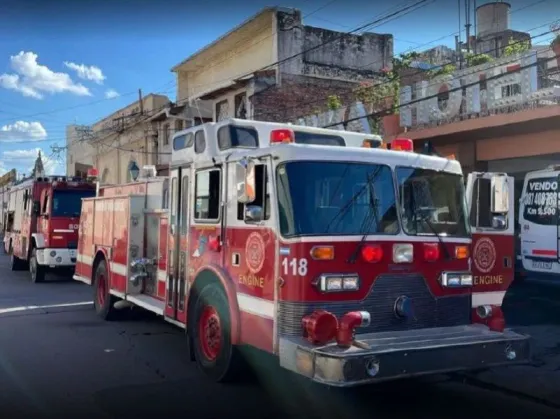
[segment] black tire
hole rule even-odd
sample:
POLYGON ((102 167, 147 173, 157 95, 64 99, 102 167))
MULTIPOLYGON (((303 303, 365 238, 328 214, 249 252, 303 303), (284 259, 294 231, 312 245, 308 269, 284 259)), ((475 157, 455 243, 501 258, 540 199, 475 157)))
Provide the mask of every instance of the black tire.
POLYGON ((37 264, 37 249, 33 247, 32 251, 31 256, 29 263, 29 269, 31 277, 31 281, 34 283, 41 283, 45 281, 46 270, 45 266, 37 264))
POLYGON ((10 265, 11 271, 21 271, 23 268, 23 261, 17 257, 13 254, 13 249, 10 245, 10 252, 9 250, 10 258, 10 265))
POLYGON ((188 332, 195 360, 199 368, 215 382, 228 382, 237 381, 245 367, 240 352, 231 342, 231 323, 227 298, 221 288, 215 284, 209 284, 202 289, 197 297, 193 311, 193 317, 190 323, 188 332), (215 325, 216 319, 219 325, 213 339, 201 336, 203 325, 207 325, 211 322, 207 318, 209 310, 213 312, 212 317, 215 325), (219 338, 219 349, 214 345, 210 345, 209 340, 214 340, 219 338), (214 358, 208 355, 209 345, 214 347, 214 358))
POLYGON ((94 274, 93 287, 93 293, 94 307, 97 315, 104 320, 109 321, 116 320, 118 312, 114 307, 114 304, 117 300, 117 298, 109 293, 110 289, 107 265, 105 260, 101 260, 96 266, 94 274))

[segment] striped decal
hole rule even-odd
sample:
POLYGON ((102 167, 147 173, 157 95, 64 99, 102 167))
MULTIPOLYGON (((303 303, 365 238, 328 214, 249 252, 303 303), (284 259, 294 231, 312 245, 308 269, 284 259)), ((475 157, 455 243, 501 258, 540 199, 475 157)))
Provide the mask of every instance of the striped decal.
POLYGON ((533 255, 538 256, 557 256, 557 250, 536 249, 535 249, 533 249, 532 252, 533 255))

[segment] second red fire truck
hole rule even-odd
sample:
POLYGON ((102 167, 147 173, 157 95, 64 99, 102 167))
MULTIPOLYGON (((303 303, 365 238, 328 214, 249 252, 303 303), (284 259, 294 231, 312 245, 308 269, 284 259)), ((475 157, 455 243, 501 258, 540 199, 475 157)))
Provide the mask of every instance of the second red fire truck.
POLYGON ((85 179, 60 176, 50 176, 27 179, 14 185, 9 192, 7 211, 4 229, 4 249, 11 257, 11 270, 29 269, 32 282, 44 282, 46 272, 50 270, 71 270, 75 267, 78 238, 78 230, 82 199, 95 196, 95 184, 85 179))
POLYGON ((129 185, 102 187, 97 197, 83 200, 75 279, 93 285, 95 312, 104 319, 114 319, 125 306, 139 306, 163 316, 166 320, 186 330, 193 360, 209 375, 218 381, 231 378, 239 364, 239 346, 248 345, 276 355, 281 367, 331 386, 350 386, 403 377, 527 362, 529 358, 529 337, 507 330, 501 306, 506 291, 513 279, 513 183, 505 174, 469 174, 466 190, 458 161, 414 153, 411 140, 395 139, 387 151, 378 137, 341 131, 234 119, 194 127, 174 135, 170 178, 149 177, 129 185))

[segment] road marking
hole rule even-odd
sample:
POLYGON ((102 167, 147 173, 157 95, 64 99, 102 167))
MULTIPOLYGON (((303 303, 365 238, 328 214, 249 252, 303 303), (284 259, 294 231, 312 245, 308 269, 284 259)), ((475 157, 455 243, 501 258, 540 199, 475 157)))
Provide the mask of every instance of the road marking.
POLYGON ((94 301, 87 301, 89 302, 65 303, 61 304, 43 305, 39 306, 35 305, 6 308, 0 309, 0 314, 4 314, 8 313, 25 311, 32 310, 44 309, 55 308, 72 307, 79 306, 92 305, 94 301))

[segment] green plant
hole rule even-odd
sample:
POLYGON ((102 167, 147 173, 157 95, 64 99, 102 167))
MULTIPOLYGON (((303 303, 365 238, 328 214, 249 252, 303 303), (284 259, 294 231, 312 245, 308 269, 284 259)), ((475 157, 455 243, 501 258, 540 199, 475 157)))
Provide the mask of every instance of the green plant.
POLYGON ((530 50, 531 45, 529 40, 517 41, 516 42, 513 38, 509 38, 508 45, 504 48, 503 55, 506 56, 512 56, 520 54, 530 50))
POLYGON ((493 59, 490 55, 486 54, 481 54, 467 53, 465 57, 466 59, 466 63, 467 67, 471 67, 476 66, 487 63, 493 61, 493 59))
POLYGON ((383 110, 390 104, 392 114, 398 113, 401 73, 404 70, 410 67, 413 61, 419 57, 419 54, 415 52, 401 54, 392 58, 392 69, 382 69, 382 77, 374 82, 362 82, 355 92, 356 99, 365 104, 371 111, 376 110, 383 110))
POLYGON ((342 107, 342 103, 341 98, 337 95, 330 95, 329 97, 328 95, 327 105, 328 109, 334 111, 339 109, 342 107))
POLYGON ((453 74, 456 70, 456 66, 452 64, 447 64, 443 66, 435 69, 430 70, 427 72, 428 76, 428 77, 432 78, 444 75, 449 75, 453 74))

